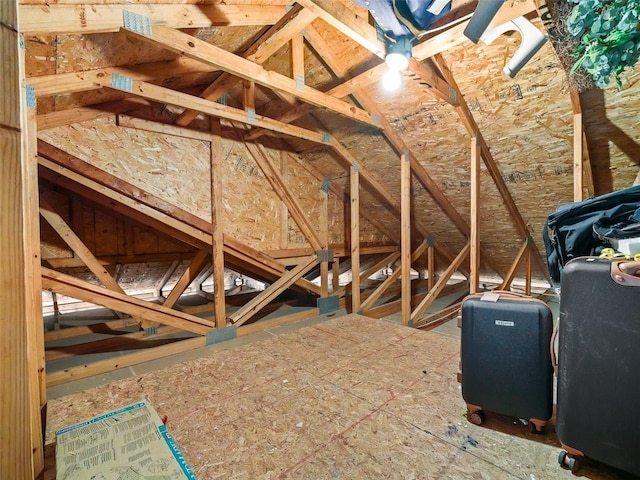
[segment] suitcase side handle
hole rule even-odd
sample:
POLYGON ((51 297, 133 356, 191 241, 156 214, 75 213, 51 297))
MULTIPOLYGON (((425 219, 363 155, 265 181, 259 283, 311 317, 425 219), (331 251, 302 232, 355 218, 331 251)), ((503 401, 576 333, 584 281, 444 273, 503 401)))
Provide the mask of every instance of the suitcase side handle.
POLYGON ((613 281, 623 286, 640 286, 640 261, 618 261, 616 262, 611 262, 611 277, 613 281))
POLYGON ((559 319, 553 330, 552 335, 550 341, 550 346, 551 362, 552 366, 555 376, 558 376, 558 366, 557 355, 555 345, 559 330, 559 319))

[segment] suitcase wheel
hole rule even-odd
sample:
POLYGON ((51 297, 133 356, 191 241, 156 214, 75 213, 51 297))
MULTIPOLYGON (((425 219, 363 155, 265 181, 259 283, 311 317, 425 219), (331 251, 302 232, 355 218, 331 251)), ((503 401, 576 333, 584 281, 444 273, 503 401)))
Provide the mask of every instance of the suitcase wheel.
POLYGON ((475 410, 477 411, 469 412, 468 418, 470 422, 476 425, 480 425, 484 422, 486 418, 486 413, 482 410, 475 410))
POLYGON ((570 457, 566 451, 562 450, 559 454, 558 459, 559 464, 563 467, 569 468, 572 473, 577 472, 580 466, 578 460, 574 457, 570 457))

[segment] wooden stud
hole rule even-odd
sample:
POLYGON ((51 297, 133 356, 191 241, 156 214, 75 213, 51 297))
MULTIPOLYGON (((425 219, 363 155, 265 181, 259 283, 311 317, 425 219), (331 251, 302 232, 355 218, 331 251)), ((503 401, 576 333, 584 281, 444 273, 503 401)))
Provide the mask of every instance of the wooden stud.
POLYGON ((411 314, 411 321, 416 322, 435 300, 450 278, 456 271, 469 254, 470 249, 470 245, 468 242, 466 245, 437 281, 433 289, 429 291, 425 297, 413 311, 411 314))
MULTIPOLYGON (((329 249, 328 200, 328 192, 321 191, 322 199, 320 207, 320 214, 319 218, 320 230, 320 238, 323 251, 329 249)), ((321 292, 321 297, 327 297, 329 293, 328 275, 329 269, 329 261, 321 261, 320 266, 321 292)))
POLYGON ((251 301, 235 312, 229 317, 232 323, 238 327, 253 317, 257 312, 290 286, 299 278, 317 264, 317 255, 312 255, 296 267, 285 274, 278 280, 251 301))
POLYGON ((470 238, 471 249, 470 250, 470 268, 471 272, 470 283, 470 292, 473 294, 479 292, 479 286, 480 270, 481 266, 480 261, 480 200, 481 196, 480 192, 481 186, 480 178, 481 174, 481 152, 478 135, 475 135, 471 141, 470 180, 471 185, 470 188, 470 217, 471 221, 470 238))
MULTIPOLYGON (((288 245, 288 209, 285 202, 281 202, 280 213, 280 248, 287 249, 288 245)), ((285 151, 280 151, 280 175, 285 181, 288 180, 289 172, 288 157, 285 151)))
POLYGON ((570 97, 572 105, 573 115, 573 163, 574 169, 573 194, 574 202, 581 202, 584 198, 584 171, 583 167, 585 154, 583 150, 584 143, 583 140, 585 133, 584 134, 583 114, 581 104, 580 93, 574 88, 570 88, 570 97))
POLYGON ((525 258, 527 254, 530 250, 530 241, 528 237, 523 243, 517 255, 502 283, 499 288, 502 290, 509 290, 511 285, 520 265, 525 258))
POLYGON ((401 296, 402 302, 401 318, 404 325, 408 325, 411 314, 411 168, 409 151, 402 153, 400 160, 401 166, 400 173, 401 211, 401 278, 402 292, 401 296))
POLYGON ((360 233, 359 217, 360 203, 360 179, 359 164, 355 162, 351 165, 350 172, 350 236, 352 284, 351 295, 351 311, 355 313, 360 310, 360 250, 360 241, 359 237, 360 233))
POLYGON ((337 291, 340 287, 339 281, 340 273, 340 260, 334 257, 334 261, 332 265, 332 292, 333 292, 337 291))
POLYGON ((180 277, 162 304, 164 307, 173 308, 176 304, 184 292, 206 265, 210 253, 209 249, 202 249, 196 253, 192 260, 180 277))
POLYGON ((427 250, 427 268, 428 272, 427 287, 429 292, 433 288, 435 279, 435 249, 431 241, 427 250))
POLYGON ((21 87, 24 65, 23 52, 20 46, 22 39, 18 31, 18 1, 11 0, 0 2, 0 56, 3 60, 3 74, 0 80, 0 162, 2 170, 0 178, 0 280, 3 286, 0 290, 0 350, 2 357, 0 373, 0 478, 23 480, 35 478, 43 471, 43 451, 41 406, 42 400, 38 368, 44 348, 38 344, 37 327, 42 333, 42 318, 37 311, 41 305, 38 273, 33 271, 35 262, 40 262, 40 253, 36 244, 39 240, 37 212, 37 174, 31 144, 36 132, 32 130, 32 116, 35 105, 27 106, 25 92, 21 87))
POLYGON ((531 249, 529 248, 527 249, 526 260, 525 287, 525 294, 531 297, 532 277, 532 268, 531 249))
POLYGON ((226 326, 225 294, 224 285, 224 230, 222 172, 222 156, 221 127, 218 119, 211 119, 211 137, 210 148, 211 190, 212 234, 213 283, 214 295, 214 315, 217 328, 222 328, 226 326))

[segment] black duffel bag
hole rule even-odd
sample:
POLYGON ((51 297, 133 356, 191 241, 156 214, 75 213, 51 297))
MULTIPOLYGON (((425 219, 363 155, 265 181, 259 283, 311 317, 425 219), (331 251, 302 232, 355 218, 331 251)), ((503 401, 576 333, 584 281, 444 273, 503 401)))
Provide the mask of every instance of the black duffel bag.
POLYGON ((619 238, 638 236, 639 229, 637 223, 640 216, 640 185, 599 196, 587 199, 581 202, 561 205, 546 221, 542 234, 545 246, 548 267, 552 282, 556 286, 560 284, 561 269, 571 259, 582 256, 597 255, 602 248, 608 245, 608 239, 614 233, 619 238), (608 232, 609 237, 603 233, 608 232))

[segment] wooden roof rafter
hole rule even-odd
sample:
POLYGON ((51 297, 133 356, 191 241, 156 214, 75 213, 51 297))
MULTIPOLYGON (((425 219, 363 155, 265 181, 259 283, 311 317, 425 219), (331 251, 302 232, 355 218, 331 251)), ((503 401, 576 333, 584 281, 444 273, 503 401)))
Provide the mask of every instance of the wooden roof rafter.
MULTIPOLYGON (((270 28, 252 45, 241 55, 244 59, 261 64, 280 48, 295 35, 312 22, 317 17, 306 10, 302 10, 299 6, 295 6, 283 16, 283 17, 270 28)), ((200 96, 208 99, 215 100, 228 90, 229 86, 237 80, 225 71, 219 77, 202 92, 200 96)), ((187 126, 195 117, 198 112, 187 110, 176 119, 176 125, 187 126)))
POLYGON ((307 86, 298 84, 295 80, 273 71, 269 71, 260 65, 229 52, 223 49, 169 27, 154 25, 152 30, 148 35, 124 28, 120 30, 133 38, 143 40, 190 58, 200 61, 213 67, 222 69, 233 75, 256 83, 272 90, 285 93, 348 118, 368 125, 377 128, 377 120, 367 112, 348 103, 307 86))

